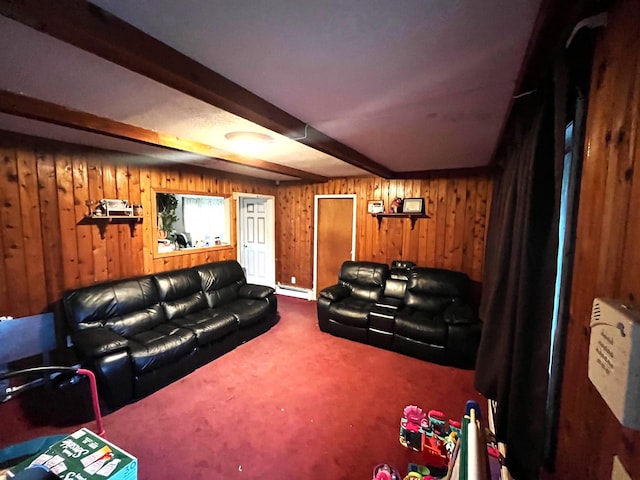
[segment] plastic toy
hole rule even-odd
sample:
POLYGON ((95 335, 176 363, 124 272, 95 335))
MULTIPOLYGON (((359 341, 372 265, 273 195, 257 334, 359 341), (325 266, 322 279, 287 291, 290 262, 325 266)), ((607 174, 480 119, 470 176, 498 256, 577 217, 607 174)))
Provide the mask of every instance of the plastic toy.
POLYGON ((444 439, 445 444, 445 448, 449 456, 451 456, 452 455, 455 448, 455 446, 458 440, 459 435, 456 431, 451 430, 448 436, 444 439))
POLYGON ((427 478, 431 478, 430 473, 431 473, 429 468, 423 465, 419 465, 414 463, 409 463, 408 468, 408 473, 403 480, 413 480, 411 479, 423 480, 427 478))
POLYGON ((424 476, 417 472, 407 472, 409 473, 405 476, 403 480, 423 480, 424 478, 424 476))
POLYGON ((429 431, 433 434, 439 436, 443 436, 447 435, 446 421, 442 412, 437 410, 430 410, 427 415, 429 424, 429 431))
POLYGON ((451 419, 449 419, 449 427, 451 432, 455 432, 459 436, 461 432, 461 423, 462 422, 451 419))
POLYGON ((390 465, 386 464, 379 464, 374 468, 373 473, 373 480, 401 480, 400 474, 398 470, 394 467, 390 465))
POLYGON ((425 458, 425 464, 431 467, 439 469, 445 469, 448 467, 449 459, 449 454, 446 448, 444 440, 438 436, 433 434, 430 436, 425 435, 424 437, 422 450, 425 458))
POLYGON ((403 411, 403 416, 410 422, 417 425, 420 425, 426 416, 426 415, 422 409, 418 407, 413 405, 408 405, 410 406, 405 407, 403 411))
POLYGON ((455 446, 460 429, 460 422, 448 420, 440 410, 430 410, 426 416, 422 409, 413 405, 408 405, 403 411, 400 427, 400 443, 404 446, 423 453, 424 457, 424 463, 431 468, 439 470, 447 470, 450 456, 455 446))
POLYGON ((413 405, 409 405, 403 409, 403 418, 401 419, 400 436, 400 443, 406 447, 418 451, 422 450, 423 437, 424 435, 423 425, 425 421, 426 415, 422 409, 413 405))

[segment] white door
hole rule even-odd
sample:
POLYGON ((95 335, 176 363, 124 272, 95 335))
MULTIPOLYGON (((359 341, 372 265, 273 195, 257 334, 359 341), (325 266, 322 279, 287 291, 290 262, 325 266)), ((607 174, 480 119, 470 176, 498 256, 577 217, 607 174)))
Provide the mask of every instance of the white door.
POLYGON ((263 285, 275 286, 275 270, 274 223, 272 209, 273 199, 258 197, 240 197, 240 227, 239 262, 244 268, 248 283, 253 283, 263 285))

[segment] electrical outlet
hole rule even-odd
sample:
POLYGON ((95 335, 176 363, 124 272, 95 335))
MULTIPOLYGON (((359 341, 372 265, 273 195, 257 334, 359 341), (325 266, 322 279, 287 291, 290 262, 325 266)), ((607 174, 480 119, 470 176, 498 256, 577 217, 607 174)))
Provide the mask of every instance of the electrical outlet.
POLYGON ((620 461, 618 456, 614 456, 613 461, 613 466, 612 471, 611 480, 632 480, 631 477, 624 467, 620 461))
POLYGON ((291 278, 291 284, 295 285, 296 283, 296 278, 297 277, 293 276, 291 278))

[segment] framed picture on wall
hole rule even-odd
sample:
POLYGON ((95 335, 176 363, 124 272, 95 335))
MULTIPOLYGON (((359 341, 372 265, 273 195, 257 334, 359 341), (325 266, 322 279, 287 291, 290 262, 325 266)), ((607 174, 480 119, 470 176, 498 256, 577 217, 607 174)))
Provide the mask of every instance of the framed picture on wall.
POLYGON ((424 214, 424 198, 405 198, 402 205, 402 213, 407 213, 424 214))
POLYGON ((384 213, 384 201, 382 200, 369 200, 368 203, 368 207, 367 211, 371 214, 384 213))

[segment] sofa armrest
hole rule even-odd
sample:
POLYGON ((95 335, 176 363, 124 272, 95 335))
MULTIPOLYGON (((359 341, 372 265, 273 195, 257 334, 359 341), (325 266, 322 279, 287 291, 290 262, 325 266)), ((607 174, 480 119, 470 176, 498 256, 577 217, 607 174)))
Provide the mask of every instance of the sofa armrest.
POLYGON ((349 288, 341 284, 337 284, 332 286, 331 286, 324 289, 320 292, 320 296, 324 297, 332 301, 338 301, 343 299, 349 296, 351 292, 349 288))
POLYGON ((452 325, 477 323, 478 320, 472 309, 469 305, 454 303, 446 308, 443 314, 443 318, 446 323, 452 325))
POLYGON ((240 297, 254 299, 263 299, 276 292, 272 287, 260 285, 252 284, 245 284, 240 287, 238 294, 240 297))
POLYGON ((445 350, 448 365, 460 368, 473 368, 475 364, 482 330, 482 323, 478 320, 467 323, 451 324, 448 326, 447 343, 445 350))
POLYGON ((91 328, 79 331, 73 335, 73 343, 83 357, 88 358, 95 358, 100 357, 127 349, 129 340, 106 328, 99 327, 97 328, 91 328))

